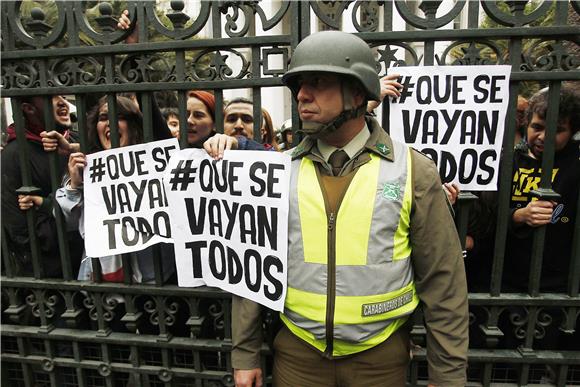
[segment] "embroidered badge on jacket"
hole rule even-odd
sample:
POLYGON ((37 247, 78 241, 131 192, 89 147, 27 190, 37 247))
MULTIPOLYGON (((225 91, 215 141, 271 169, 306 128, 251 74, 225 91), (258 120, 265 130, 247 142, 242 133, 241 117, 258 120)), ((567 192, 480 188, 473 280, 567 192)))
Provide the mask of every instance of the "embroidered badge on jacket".
POLYGON ((401 188, 399 183, 397 182, 388 182, 384 184, 382 192, 382 196, 386 199, 391 201, 400 200, 401 196, 401 188))

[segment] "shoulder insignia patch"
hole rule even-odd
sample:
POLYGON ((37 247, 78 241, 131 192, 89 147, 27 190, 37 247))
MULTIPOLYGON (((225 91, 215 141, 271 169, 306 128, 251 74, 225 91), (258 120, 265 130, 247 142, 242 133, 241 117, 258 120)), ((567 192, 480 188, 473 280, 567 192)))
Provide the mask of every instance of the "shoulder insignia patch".
POLYGON ((292 152, 292 156, 296 156, 301 153, 303 149, 302 146, 303 145, 298 145, 298 146, 294 148, 292 152))

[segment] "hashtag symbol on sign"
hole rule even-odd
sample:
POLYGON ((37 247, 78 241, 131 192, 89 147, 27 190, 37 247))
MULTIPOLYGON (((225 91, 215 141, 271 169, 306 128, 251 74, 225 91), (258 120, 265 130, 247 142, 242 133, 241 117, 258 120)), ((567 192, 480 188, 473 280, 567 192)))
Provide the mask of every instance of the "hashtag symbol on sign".
POLYGON ((96 182, 94 181, 100 182, 105 174, 105 164, 102 158, 97 158, 93 159, 92 164, 89 170, 92 183, 96 182))
POLYGON ((169 182, 171 185, 171 190, 174 191, 178 190, 182 191, 186 191, 190 183, 195 182, 195 175, 197 168, 192 167, 193 160, 180 160, 176 168, 171 171, 172 176, 169 182))

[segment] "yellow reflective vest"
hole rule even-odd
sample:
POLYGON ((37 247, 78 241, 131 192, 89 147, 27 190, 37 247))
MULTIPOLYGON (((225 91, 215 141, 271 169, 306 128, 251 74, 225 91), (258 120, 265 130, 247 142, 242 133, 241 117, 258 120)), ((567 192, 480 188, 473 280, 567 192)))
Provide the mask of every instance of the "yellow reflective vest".
POLYGON ((412 200, 411 152, 407 146, 393 142, 394 161, 389 161, 371 153, 371 160, 358 168, 335 214, 327 210, 324 196, 313 161, 307 158, 293 159, 290 198, 288 268, 288 286, 284 312, 281 316, 282 321, 297 336, 329 357, 338 357, 363 351, 383 342, 403 324, 419 303, 414 286, 409 231, 412 200))

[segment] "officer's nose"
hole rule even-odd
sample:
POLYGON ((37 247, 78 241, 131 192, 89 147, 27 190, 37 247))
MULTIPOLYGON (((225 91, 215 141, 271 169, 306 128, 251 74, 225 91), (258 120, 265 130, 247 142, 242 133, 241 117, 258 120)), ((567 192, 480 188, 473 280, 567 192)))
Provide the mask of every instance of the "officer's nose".
POLYGON ((305 84, 303 84, 299 86, 299 87, 297 95, 297 99, 299 102, 303 102, 310 101, 312 98, 311 87, 305 84))

